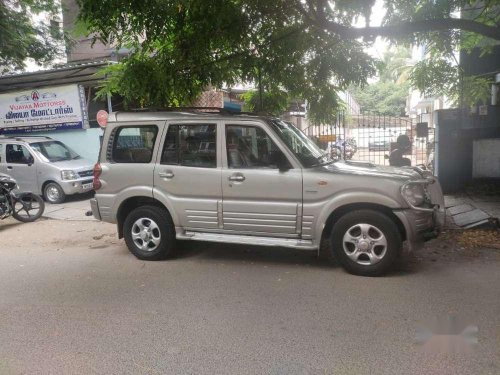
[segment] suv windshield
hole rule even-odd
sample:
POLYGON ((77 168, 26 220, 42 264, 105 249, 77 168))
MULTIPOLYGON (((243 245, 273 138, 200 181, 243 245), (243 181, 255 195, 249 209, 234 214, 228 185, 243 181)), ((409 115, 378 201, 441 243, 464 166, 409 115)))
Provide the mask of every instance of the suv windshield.
POLYGON ((80 156, 65 145, 61 142, 57 141, 48 141, 46 142, 31 143, 30 146, 37 152, 47 159, 48 161, 53 162, 72 160, 81 158, 80 156))
POLYGON ((331 158, 301 131, 291 124, 280 120, 270 120, 273 129, 300 161, 306 169, 312 167, 328 164, 332 162, 331 158))

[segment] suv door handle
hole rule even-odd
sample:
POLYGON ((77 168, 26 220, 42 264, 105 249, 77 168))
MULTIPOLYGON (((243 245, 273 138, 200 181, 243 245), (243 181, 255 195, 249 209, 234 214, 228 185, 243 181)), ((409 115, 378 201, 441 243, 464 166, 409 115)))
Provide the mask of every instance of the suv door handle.
POLYGON ((7 167, 8 170, 12 170, 14 168, 11 166, 7 166, 7 167))
POLYGON ((235 174, 230 176, 229 176, 228 180, 231 181, 238 182, 242 182, 246 179, 244 175, 240 174, 235 174))
POLYGON ((172 171, 168 170, 164 172, 159 172, 158 174, 161 178, 172 179, 174 177, 174 173, 172 171))

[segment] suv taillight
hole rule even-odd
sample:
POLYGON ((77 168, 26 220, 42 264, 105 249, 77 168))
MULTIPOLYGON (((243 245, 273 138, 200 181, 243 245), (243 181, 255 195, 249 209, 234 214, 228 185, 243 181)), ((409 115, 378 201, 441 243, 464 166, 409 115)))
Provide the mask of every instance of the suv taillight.
POLYGON ((97 190, 101 188, 102 186, 102 184, 99 178, 102 172, 102 168, 100 164, 98 163, 96 164, 95 164, 93 172, 93 186, 94 190, 97 190))

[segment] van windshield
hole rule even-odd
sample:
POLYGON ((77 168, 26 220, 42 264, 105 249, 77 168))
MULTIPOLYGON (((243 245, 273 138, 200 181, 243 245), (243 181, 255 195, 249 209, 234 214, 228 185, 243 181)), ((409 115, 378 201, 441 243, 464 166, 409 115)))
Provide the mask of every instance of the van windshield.
POLYGON ((30 143, 30 145, 33 149, 44 157, 51 162, 65 161, 79 159, 80 156, 61 142, 57 141, 49 141, 45 142, 30 143))

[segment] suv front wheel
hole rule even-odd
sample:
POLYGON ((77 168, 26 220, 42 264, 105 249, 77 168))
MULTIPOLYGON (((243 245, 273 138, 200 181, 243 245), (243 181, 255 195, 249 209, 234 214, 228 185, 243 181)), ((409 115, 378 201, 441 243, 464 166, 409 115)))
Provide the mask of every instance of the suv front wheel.
POLYGON ((400 252, 402 245, 401 236, 397 227, 393 220, 386 215, 377 211, 365 209, 367 210, 355 210, 344 215, 335 223, 331 235, 331 243, 333 254, 342 266, 349 272, 353 274, 365 276, 379 276, 389 271, 393 266, 400 252))
POLYGON ((175 228, 168 212, 161 208, 154 206, 145 206, 134 209, 126 218, 123 226, 125 242, 130 251, 138 258, 142 260, 159 260, 172 256, 175 250, 175 228))

